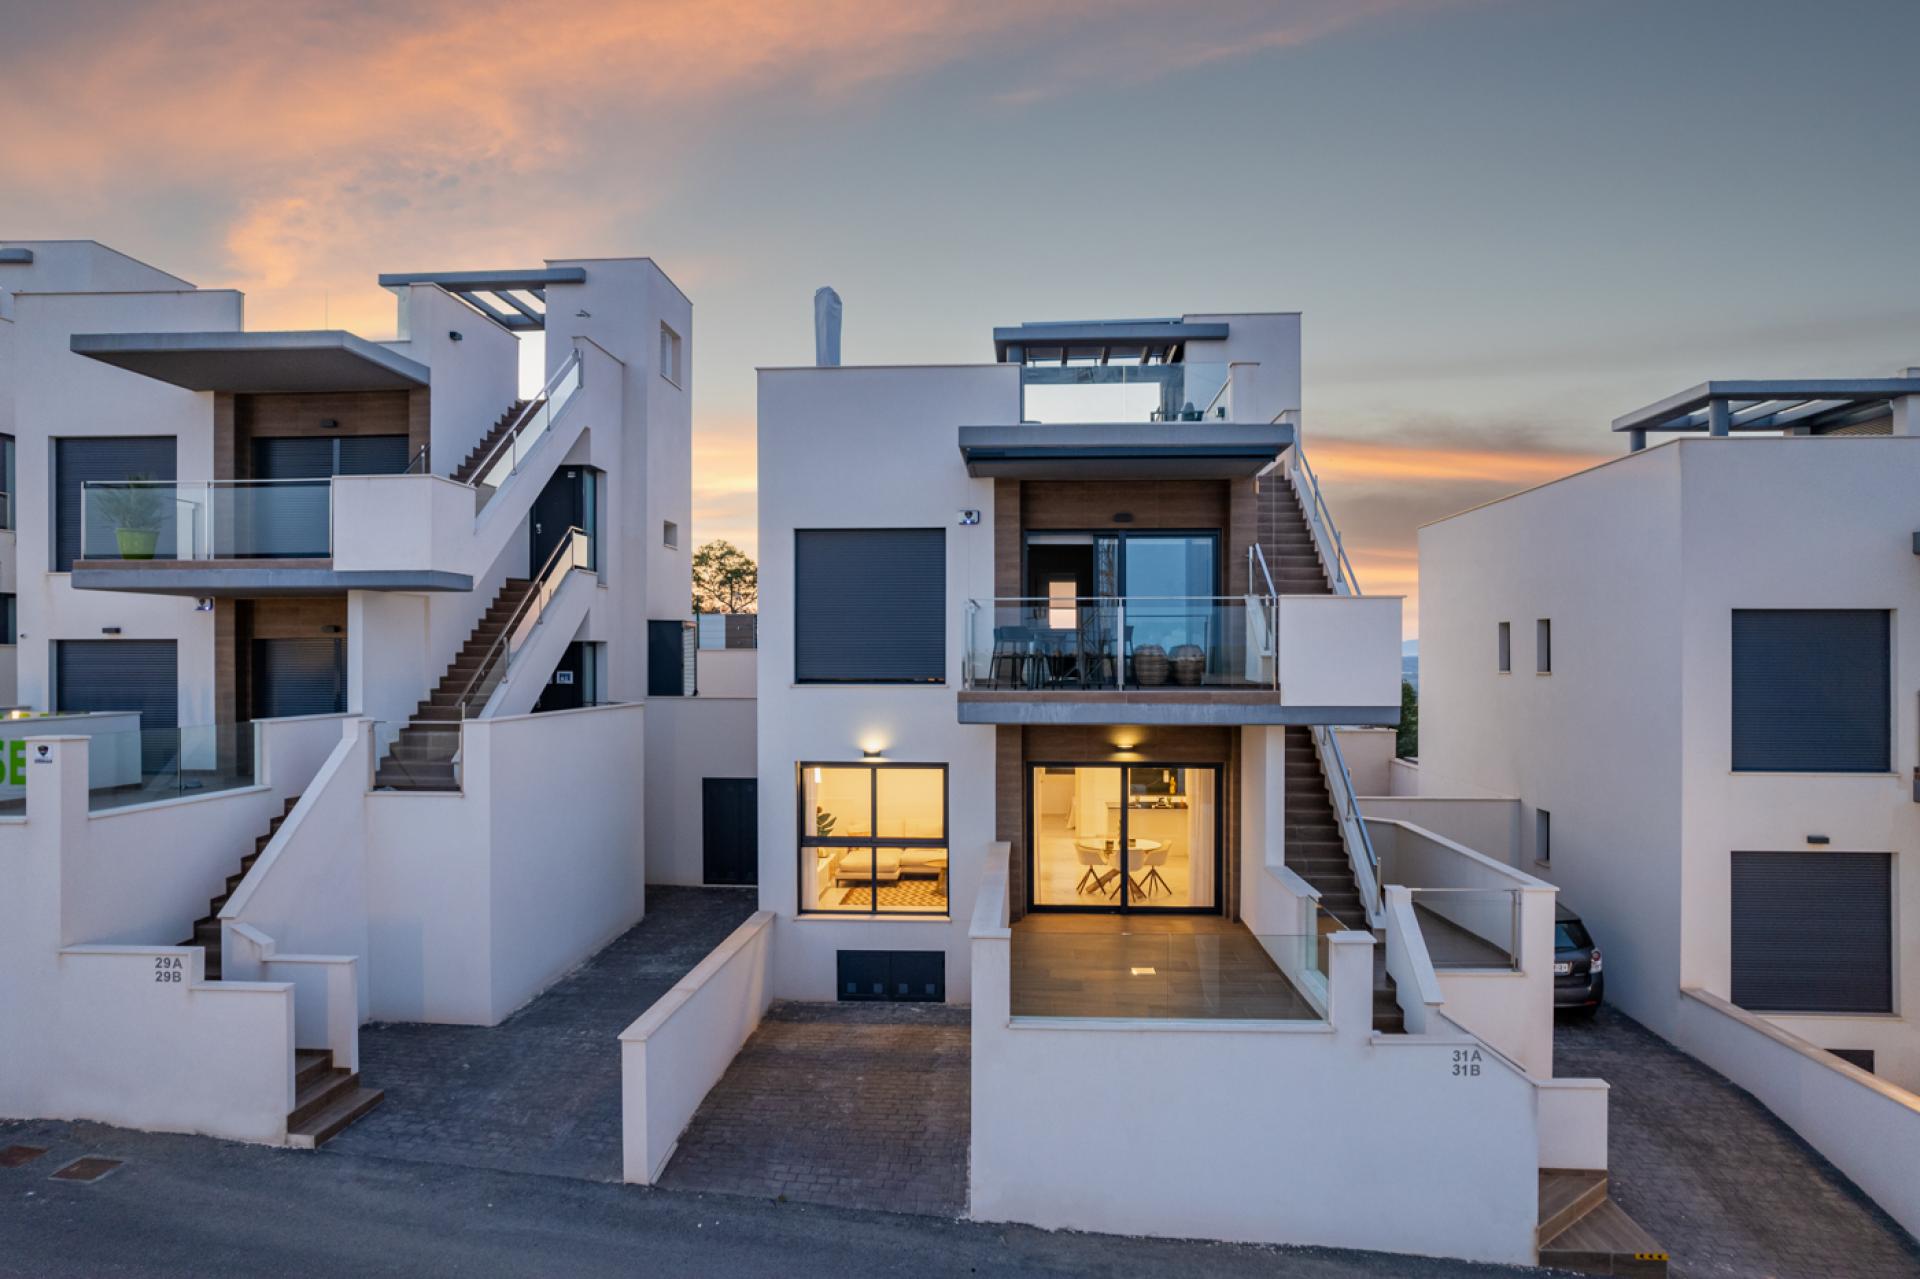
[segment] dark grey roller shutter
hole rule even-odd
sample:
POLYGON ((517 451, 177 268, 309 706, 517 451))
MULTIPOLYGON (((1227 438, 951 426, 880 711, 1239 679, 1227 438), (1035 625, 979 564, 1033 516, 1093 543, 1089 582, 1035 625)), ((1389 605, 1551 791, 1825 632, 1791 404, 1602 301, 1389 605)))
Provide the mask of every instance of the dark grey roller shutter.
POLYGON ((364 475, 397 474, 405 471, 409 461, 407 436, 342 436, 338 441, 339 448, 337 473, 343 475, 364 475))
POLYGON ((330 479, 335 465, 337 440, 326 437, 259 438, 253 441, 254 478, 263 483, 237 487, 220 511, 223 534, 220 553, 240 558, 324 558, 330 554, 330 479))
POLYGON ((252 714, 255 719, 341 713, 345 711, 346 664, 344 643, 336 638, 255 639, 252 648, 253 677, 252 714))
POLYGON ((1890 615, 1885 610, 1734 610, 1732 614, 1732 767, 1737 771, 1832 772, 1883 772, 1891 769, 1890 615))
POLYGON ((1732 853, 1732 1003, 1755 1012, 1892 1012, 1892 961, 1891 854, 1878 853, 1790 851, 1732 853))
POLYGON ((55 644, 56 709, 63 711, 95 711, 136 712, 140 715, 143 767, 149 773, 161 771, 177 754, 178 698, 176 644, 170 640, 61 640, 55 644))
MULTIPOLYGON (((54 572, 68 572, 82 550, 82 485, 89 481, 124 481, 136 476, 163 482, 176 480, 176 442, 174 436, 74 437, 54 440, 55 480, 55 519, 54 572)), ((173 494, 164 491, 159 505, 165 512, 155 553, 156 558, 172 558, 177 554, 173 494)), ((112 548, 115 529, 96 509, 91 541, 93 548, 112 548)))
POLYGON ((802 530, 795 533, 795 677, 797 682, 941 682, 946 672, 945 530, 938 529, 802 530))

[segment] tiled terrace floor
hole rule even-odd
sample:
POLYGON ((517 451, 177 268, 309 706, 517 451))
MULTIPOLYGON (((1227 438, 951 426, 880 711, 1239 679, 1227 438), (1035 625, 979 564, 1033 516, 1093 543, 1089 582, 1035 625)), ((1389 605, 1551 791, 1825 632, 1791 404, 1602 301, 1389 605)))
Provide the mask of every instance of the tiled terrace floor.
MULTIPOLYGON (((1029 913, 1013 926, 1011 1012, 1013 1016, 1297 1020, 1317 1020, 1315 1010, 1277 967, 1260 940, 1239 923, 1206 916, 1131 917, 1029 913)), ((1301 947, 1304 962, 1318 939, 1290 938, 1273 944, 1301 947)))

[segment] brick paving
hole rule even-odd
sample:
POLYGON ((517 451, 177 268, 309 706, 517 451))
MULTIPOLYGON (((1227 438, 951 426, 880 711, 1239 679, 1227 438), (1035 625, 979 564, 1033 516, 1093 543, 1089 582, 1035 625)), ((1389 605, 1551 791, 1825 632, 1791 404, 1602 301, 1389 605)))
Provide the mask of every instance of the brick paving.
POLYGON ((360 1042, 362 1081, 387 1093, 383 1105, 333 1139, 325 1151, 610 1181, 621 1179, 621 1055, 616 1036, 756 909, 756 889, 649 887, 646 918, 500 1025, 492 1028, 417 1024, 375 1024, 362 1028, 360 1042))
POLYGON ((1915 1279, 1920 1276, 1920 1246, 1829 1163, 1749 1094, 1615 1010, 1603 1008, 1593 1023, 1564 1022, 1555 1031, 1555 1074, 1565 1077, 1600 1077, 1610 1082, 1610 1196, 1670 1252, 1671 1275, 1687 1279, 1768 1276, 1778 1279, 1915 1279))
POLYGON ((821 1004, 776 1003, 695 1115, 661 1181, 665 1188, 733 1193, 851 1208, 955 1217, 965 1213, 970 1133, 970 1041, 968 1009, 934 1004, 821 1004))

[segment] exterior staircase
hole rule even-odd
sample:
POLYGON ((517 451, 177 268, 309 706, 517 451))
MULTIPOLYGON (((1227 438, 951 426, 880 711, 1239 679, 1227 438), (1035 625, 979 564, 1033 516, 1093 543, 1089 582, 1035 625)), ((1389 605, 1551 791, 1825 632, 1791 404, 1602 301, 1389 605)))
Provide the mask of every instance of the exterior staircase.
POLYGON ((1331 594, 1328 578, 1304 513, 1303 506, 1285 473, 1278 469, 1257 478, 1255 533, 1278 594, 1331 594))
POLYGON ((533 402, 529 400, 516 400, 501 416, 450 475, 458 483, 471 484, 478 475, 482 466, 490 457, 500 442, 533 402))
MULTIPOLYGON (((297 1049, 295 1053, 295 1106, 288 1116, 288 1138, 290 1146, 314 1148, 381 1103, 385 1093, 361 1086, 359 1074, 331 1066, 332 1054, 326 1050, 297 1049)), ((268 833, 256 839, 255 849, 241 859, 239 872, 228 877, 223 892, 211 899, 209 914, 195 922, 193 935, 180 944, 202 946, 205 950, 205 978, 210 981, 222 979, 220 912, 297 803, 298 796, 287 799, 281 814, 272 819, 268 833)))
POLYGON ((295 1056, 296 1102, 288 1117, 288 1144, 298 1148, 315 1148, 379 1105, 384 1098, 383 1091, 361 1086, 359 1073, 332 1066, 332 1053, 320 1050, 297 1050, 295 1056))
POLYGON ((1539 1176, 1539 1216, 1536 1234, 1539 1266, 1592 1275, 1661 1277, 1668 1274, 1669 1255, 1608 1196, 1608 1175, 1603 1171, 1541 1169, 1539 1176))
MULTIPOLYGON (((1305 729, 1289 728, 1285 735, 1285 797, 1284 858, 1286 866, 1319 891, 1325 932, 1342 928, 1371 932, 1367 911, 1349 859, 1322 765, 1310 734, 1305 729)), ((1392 978, 1385 972, 1385 946, 1376 945, 1374 953, 1374 1027, 1384 1033, 1404 1033, 1405 1027, 1392 978)))
POLYGON ((374 788, 419 791, 450 791, 459 789, 454 761, 458 749, 463 697, 478 675, 483 678, 504 652, 495 646, 534 587, 529 579, 509 578, 427 699, 422 701, 376 768, 374 788))
POLYGON ((220 912, 298 801, 299 796, 286 799, 282 814, 272 819, 268 833, 257 838, 254 850, 241 859, 239 872, 226 878, 224 891, 210 899, 209 913, 194 922, 193 934, 179 944, 185 946, 199 946, 205 949, 204 975, 206 980, 220 980, 222 971, 222 937, 219 917, 220 912))

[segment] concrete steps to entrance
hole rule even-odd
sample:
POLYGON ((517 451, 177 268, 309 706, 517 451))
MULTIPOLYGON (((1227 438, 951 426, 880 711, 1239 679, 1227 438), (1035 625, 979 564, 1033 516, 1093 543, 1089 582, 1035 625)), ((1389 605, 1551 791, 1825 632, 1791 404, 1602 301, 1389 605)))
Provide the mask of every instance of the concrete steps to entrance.
POLYGON ((530 579, 508 578, 429 696, 417 705, 409 721, 382 756, 375 770, 374 788, 407 791, 458 791, 459 785, 453 760, 458 750, 463 696, 499 661, 501 650, 495 647, 535 586, 530 579))
POLYGON ((296 1053, 296 1103, 288 1118, 288 1143, 297 1148, 316 1148, 381 1103, 384 1098, 384 1092, 361 1086, 359 1074, 331 1066, 332 1056, 327 1051, 301 1050, 296 1053))
POLYGON ((1539 1172, 1539 1222, 1536 1235, 1540 1266, 1584 1274, 1648 1279, 1668 1275, 1669 1254, 1608 1197, 1608 1175, 1604 1171, 1544 1169, 1539 1172))
POLYGON ((528 400, 515 400, 450 475, 451 479, 463 484, 471 484, 477 476, 482 465, 489 457, 513 425, 533 402, 528 400))
POLYGON ((297 803, 299 796, 286 800, 281 814, 271 820, 267 834, 257 838, 254 849, 240 860, 240 871, 226 878, 223 892, 209 899, 209 913, 194 922, 192 935, 178 944, 203 947, 205 951, 204 975, 207 981, 220 980, 222 971, 222 938, 219 918, 220 912, 297 803))

